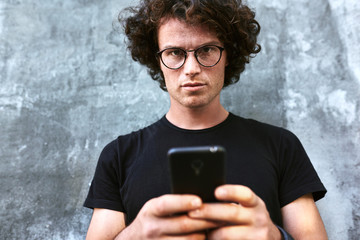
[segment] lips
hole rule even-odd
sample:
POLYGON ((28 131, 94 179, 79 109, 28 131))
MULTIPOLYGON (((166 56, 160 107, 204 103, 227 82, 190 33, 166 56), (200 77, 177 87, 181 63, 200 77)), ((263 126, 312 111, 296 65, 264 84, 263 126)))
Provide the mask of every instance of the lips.
POLYGON ((205 85, 204 83, 196 82, 188 82, 190 83, 185 83, 180 86, 185 87, 192 88, 205 86, 205 85))
POLYGON ((182 83, 181 88, 184 90, 188 92, 192 92, 193 93, 198 92, 203 90, 206 85, 205 83, 199 82, 187 82, 183 84, 182 83))

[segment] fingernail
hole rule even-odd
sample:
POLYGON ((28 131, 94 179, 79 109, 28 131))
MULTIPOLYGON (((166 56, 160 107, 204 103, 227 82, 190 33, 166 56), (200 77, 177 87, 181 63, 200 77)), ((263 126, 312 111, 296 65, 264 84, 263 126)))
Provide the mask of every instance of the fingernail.
POLYGON ((200 207, 201 205, 201 200, 197 198, 194 199, 194 201, 193 199, 191 203, 193 207, 200 207))
POLYGON ((226 190, 222 188, 219 188, 217 191, 217 195, 221 197, 225 197, 227 194, 226 190))
POLYGON ((189 215, 192 217, 197 217, 201 216, 201 211, 197 209, 198 210, 196 210, 189 212, 189 215))

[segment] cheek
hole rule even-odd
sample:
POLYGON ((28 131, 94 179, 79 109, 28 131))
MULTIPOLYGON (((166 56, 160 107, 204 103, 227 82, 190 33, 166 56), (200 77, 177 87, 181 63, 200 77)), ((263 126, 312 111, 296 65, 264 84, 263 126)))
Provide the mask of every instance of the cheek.
POLYGON ((160 69, 164 78, 165 82, 167 82, 168 75, 166 69, 163 65, 163 64, 160 63, 160 69))
POLYGON ((173 70, 169 69, 162 65, 161 68, 162 73, 166 84, 173 84, 177 82, 180 77, 180 72, 177 70, 173 70))
POLYGON ((167 70, 166 66, 164 70, 164 68, 160 69, 162 70, 162 72, 165 82, 165 86, 166 84, 167 88, 171 88, 171 85, 173 85, 173 78, 175 77, 171 76, 174 74, 170 72, 168 68, 167 70))
POLYGON ((161 71, 164 78, 166 82, 168 78, 168 74, 167 70, 162 67, 161 66, 161 71))
POLYGON ((226 67, 225 63, 222 63, 222 64, 218 66, 217 70, 215 71, 214 76, 215 74, 217 79, 221 79, 223 81, 219 81, 219 83, 223 83, 224 82, 225 74, 226 67))

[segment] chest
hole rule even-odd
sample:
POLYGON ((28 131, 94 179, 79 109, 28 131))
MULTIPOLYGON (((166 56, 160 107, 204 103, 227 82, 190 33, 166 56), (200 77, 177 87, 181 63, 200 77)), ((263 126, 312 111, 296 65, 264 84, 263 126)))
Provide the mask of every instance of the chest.
MULTIPOLYGON (((167 157, 167 151, 170 146, 162 148, 158 148, 144 149, 133 156, 132 164, 126 168, 125 177, 123 184, 120 190, 124 205, 127 210, 127 214, 130 222, 134 219, 144 204, 151 199, 166 194, 170 193, 170 180, 169 167, 167 157)), ((264 149, 253 149, 245 144, 243 147, 233 144, 222 144, 227 149, 226 170, 226 182, 229 184, 238 184, 247 186, 253 190, 258 196, 264 200, 268 208, 278 208, 278 182, 279 180, 278 171, 275 164, 276 160, 271 153, 264 149)))

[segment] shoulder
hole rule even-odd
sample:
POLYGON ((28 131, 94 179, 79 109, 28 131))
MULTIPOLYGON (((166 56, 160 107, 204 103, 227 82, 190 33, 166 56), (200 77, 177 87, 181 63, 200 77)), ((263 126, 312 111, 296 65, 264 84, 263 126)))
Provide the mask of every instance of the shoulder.
POLYGON ((149 137, 159 126, 158 121, 148 126, 138 130, 119 136, 105 145, 100 154, 97 167, 99 169, 104 169, 108 172, 110 171, 114 171, 118 174, 122 167, 132 163, 132 161, 142 149, 144 145, 144 143, 148 141, 149 137))
POLYGON ((232 123, 240 127, 249 134, 263 138, 277 138, 278 140, 289 139, 297 139, 296 135, 292 132, 282 127, 273 125, 255 120, 250 118, 245 118, 232 114, 231 115, 232 123))
POLYGON ((162 128, 163 124, 163 120, 161 119, 150 125, 145 127, 123 135, 120 135, 105 146, 102 151, 102 155, 121 155, 129 151, 132 151, 137 148, 141 147, 142 144, 147 141, 162 128))
POLYGON ((150 125, 132 132, 127 134, 118 136, 116 140, 118 144, 118 145, 125 146, 141 142, 148 139, 149 138, 153 137, 153 135, 158 133, 162 128, 164 124, 163 122, 163 118, 155 122, 150 125))

